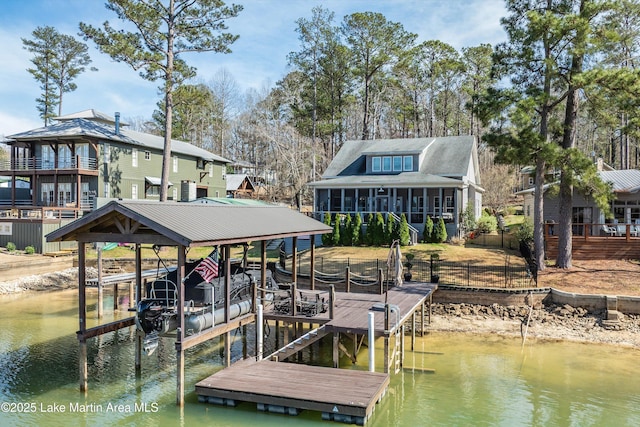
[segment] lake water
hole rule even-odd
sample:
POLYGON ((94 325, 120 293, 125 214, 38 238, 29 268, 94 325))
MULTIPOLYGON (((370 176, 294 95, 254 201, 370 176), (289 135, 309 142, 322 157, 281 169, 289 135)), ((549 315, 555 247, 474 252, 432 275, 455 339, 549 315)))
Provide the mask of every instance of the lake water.
MULTIPOLYGON (((133 331, 127 329, 89 341, 89 389, 86 395, 78 390, 77 295, 73 290, 0 297, 2 334, 0 338, 0 425, 79 426, 113 425, 160 426, 330 426, 339 424, 323 421, 319 413, 305 412, 296 417, 258 412, 253 404, 242 404, 234 409, 199 403, 193 390, 196 382, 221 369, 221 345, 217 339, 186 352, 186 404, 182 410, 175 405, 175 352, 172 339, 163 339, 153 356, 144 356, 141 377, 135 375, 133 331)), ((407 351, 404 371, 393 376, 387 393, 367 426, 636 426, 640 425, 640 383, 637 379, 640 351, 610 346, 528 340, 523 350, 520 340, 495 336, 432 333, 423 339, 418 337, 415 352, 407 351), (433 369, 434 373, 415 372, 411 367, 433 369)), ((367 356, 365 351, 358 356, 363 365, 354 367, 346 358, 341 363, 345 369, 366 369, 367 356)), ((330 364, 330 344, 314 352, 316 357, 330 364)), ((232 353, 236 358, 242 354, 242 338, 236 333, 232 353)), ((95 298, 89 298, 89 317, 95 325, 95 298)), ((109 309, 103 322, 114 320, 109 309)), ((377 366, 382 367, 381 354, 378 350, 377 366)), ((107 296, 105 307, 113 305, 107 296)), ((122 310, 116 316, 128 316, 122 310)))

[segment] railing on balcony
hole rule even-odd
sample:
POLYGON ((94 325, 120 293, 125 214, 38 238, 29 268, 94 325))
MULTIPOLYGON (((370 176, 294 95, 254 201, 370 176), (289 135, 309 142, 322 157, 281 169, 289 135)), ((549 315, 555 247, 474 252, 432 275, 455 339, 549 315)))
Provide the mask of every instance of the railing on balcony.
POLYGON ((70 219, 78 218, 79 214, 79 209, 68 207, 31 207, 16 207, 4 209, 0 209, 0 220, 47 220, 70 219))
POLYGON ((0 161, 0 170, 5 171, 22 171, 71 169, 92 170, 97 170, 97 159, 83 156, 78 156, 68 159, 58 159, 58 168, 55 168, 54 162, 49 160, 34 157, 28 158, 5 160, 0 161))
MULTIPOLYGON (((572 233, 573 237, 582 237, 586 239, 593 237, 601 237, 617 239, 623 239, 640 238, 640 223, 574 223, 572 226, 572 233)), ((548 221, 545 225, 545 236, 553 238, 558 236, 559 230, 559 224, 548 221)))

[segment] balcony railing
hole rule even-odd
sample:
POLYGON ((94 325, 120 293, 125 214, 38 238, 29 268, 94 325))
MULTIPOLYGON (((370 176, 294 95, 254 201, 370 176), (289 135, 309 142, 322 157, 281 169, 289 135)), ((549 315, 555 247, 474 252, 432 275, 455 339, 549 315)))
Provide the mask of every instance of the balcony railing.
POLYGON ((0 206, 0 220, 42 220, 73 219, 78 218, 79 211, 75 208, 65 207, 18 207, 3 209, 0 206))
POLYGON ((4 160, 0 161, 0 171, 24 171, 47 170, 73 169, 92 170, 97 170, 97 159, 92 157, 76 156, 75 158, 65 159, 58 159, 58 166, 56 169, 53 161, 32 157, 34 158, 4 160))

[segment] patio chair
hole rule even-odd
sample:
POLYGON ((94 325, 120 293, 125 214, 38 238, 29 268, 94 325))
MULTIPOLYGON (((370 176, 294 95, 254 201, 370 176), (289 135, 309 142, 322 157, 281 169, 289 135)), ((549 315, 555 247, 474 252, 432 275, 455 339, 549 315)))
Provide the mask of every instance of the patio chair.
POLYGON ((610 235, 611 236, 616 236, 617 232, 616 228, 614 226, 606 225, 608 224, 603 224, 602 227, 602 229, 605 233, 610 235))

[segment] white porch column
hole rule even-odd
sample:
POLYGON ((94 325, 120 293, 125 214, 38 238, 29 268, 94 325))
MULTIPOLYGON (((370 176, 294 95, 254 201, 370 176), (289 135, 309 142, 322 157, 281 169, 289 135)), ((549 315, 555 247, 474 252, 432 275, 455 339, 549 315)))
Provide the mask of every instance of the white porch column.
POLYGON ((345 197, 345 189, 343 188, 339 191, 341 191, 341 198, 340 207, 340 211, 343 212, 345 211, 344 203, 345 197))

